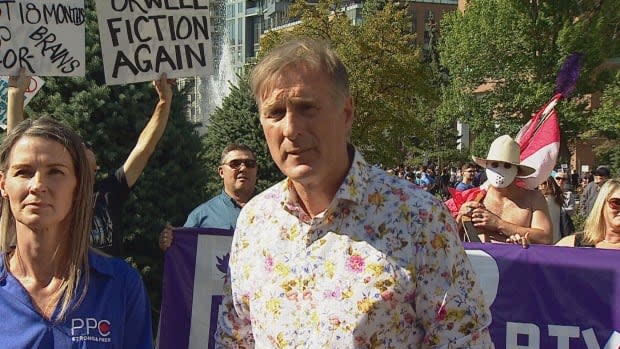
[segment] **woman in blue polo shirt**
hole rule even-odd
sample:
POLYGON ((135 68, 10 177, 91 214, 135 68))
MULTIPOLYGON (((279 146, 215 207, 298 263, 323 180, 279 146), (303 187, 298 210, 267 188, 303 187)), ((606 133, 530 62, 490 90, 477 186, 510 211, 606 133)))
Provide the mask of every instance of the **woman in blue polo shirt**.
POLYGON ((28 119, 16 126, 7 136, 0 147, 0 190, 2 198, 2 210, 0 218, 0 306, 3 314, 0 323, 0 344, 6 348, 152 348, 151 318, 149 301, 139 274, 124 261, 103 256, 88 247, 93 211, 92 192, 94 179, 90 170, 80 137, 69 128, 50 118, 44 117, 36 120, 28 119))

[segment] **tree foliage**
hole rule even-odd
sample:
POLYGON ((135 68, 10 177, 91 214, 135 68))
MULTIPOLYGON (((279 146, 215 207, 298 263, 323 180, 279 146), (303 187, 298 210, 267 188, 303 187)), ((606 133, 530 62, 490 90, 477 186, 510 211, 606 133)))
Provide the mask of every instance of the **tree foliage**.
POLYGON ((363 11, 363 22, 355 26, 344 11, 346 3, 336 0, 320 0, 316 5, 298 0, 289 9, 289 16, 300 18, 300 23, 289 30, 269 32, 261 41, 261 55, 266 53, 277 44, 292 37, 314 37, 328 41, 340 56, 349 73, 351 90, 356 104, 356 117, 352 132, 352 141, 365 155, 370 162, 381 162, 387 165, 400 164, 406 157, 411 147, 410 136, 428 138, 423 125, 428 125, 432 108, 438 103, 432 81, 431 67, 422 63, 421 52, 415 45, 411 26, 412 22, 406 8, 393 1, 365 1, 363 11))
MULTIPOLYGON (((596 68, 608 58, 619 55, 618 30, 620 3, 612 1, 578 0, 560 1, 500 0, 470 0, 464 13, 458 12, 447 14, 441 24, 442 41, 440 45, 440 63, 448 69, 451 77, 450 84, 442 90, 442 103, 438 113, 439 118, 453 122, 459 119, 469 124, 472 132, 476 137, 472 147, 474 154, 483 155, 492 139, 502 134, 516 135, 519 128, 526 123, 530 116, 547 102, 553 95, 557 72, 569 53, 578 52, 585 54, 580 78, 573 96, 577 97, 601 89, 610 78, 604 74, 596 76, 596 68), (475 93, 476 88, 486 83, 492 88, 482 93, 475 93)), ((586 99, 574 98, 558 106, 564 150, 568 141, 577 138, 585 130, 590 128, 588 121, 590 111, 586 109, 586 99)))
POLYGON ((594 126, 588 134, 603 137, 608 140, 597 148, 597 155, 600 164, 606 164, 611 167, 612 173, 617 177, 620 173, 620 72, 616 72, 614 81, 607 86, 601 97, 601 107, 594 111, 591 122, 594 126))
POLYGON ((208 185, 206 191, 211 196, 218 194, 222 189, 222 181, 218 173, 217 169, 220 164, 221 152, 228 143, 236 143, 245 144, 253 150, 257 158, 258 166, 258 172, 257 191, 259 192, 267 188, 283 178, 281 173, 271 158, 268 147, 263 134, 256 103, 252 95, 247 75, 238 78, 238 86, 231 86, 229 95, 223 101, 222 106, 217 108, 211 116, 204 136, 205 154, 204 161, 209 167, 207 174, 208 185))
MULTIPOLYGON (((141 271, 150 295, 154 312, 154 319, 158 319, 163 259, 157 243, 159 234, 166 222, 181 226, 190 210, 205 199, 205 167, 202 161, 203 148, 195 126, 187 121, 185 110, 186 91, 175 91, 171 113, 166 130, 147 166, 135 185, 125 209, 120 229, 125 235, 124 255, 141 271)), ((43 88, 27 107, 27 115, 33 117, 48 114, 70 125, 88 141, 92 143, 99 167, 98 177, 105 176, 121 166, 137 142, 138 136, 149 119, 157 101, 157 94, 151 83, 143 83, 113 86, 105 86, 94 1, 88 0, 84 3, 86 7, 86 76, 75 78, 47 78, 43 88)))

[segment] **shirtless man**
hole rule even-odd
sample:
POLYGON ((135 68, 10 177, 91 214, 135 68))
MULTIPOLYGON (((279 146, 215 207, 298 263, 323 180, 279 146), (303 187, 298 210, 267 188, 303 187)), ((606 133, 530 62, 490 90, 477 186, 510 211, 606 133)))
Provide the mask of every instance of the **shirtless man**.
POLYGON ((492 144, 486 159, 471 156, 473 160, 484 168, 489 182, 489 187, 486 194, 481 202, 471 201, 466 202, 460 207, 457 222, 462 229, 463 216, 470 217, 474 227, 478 231, 480 240, 484 242, 502 242, 518 240, 522 237, 527 237, 531 243, 552 244, 552 227, 546 202, 542 193, 537 190, 529 190, 516 186, 515 178, 529 175, 536 171, 533 168, 520 164, 520 153, 519 146, 510 136, 504 135, 496 139, 492 144))

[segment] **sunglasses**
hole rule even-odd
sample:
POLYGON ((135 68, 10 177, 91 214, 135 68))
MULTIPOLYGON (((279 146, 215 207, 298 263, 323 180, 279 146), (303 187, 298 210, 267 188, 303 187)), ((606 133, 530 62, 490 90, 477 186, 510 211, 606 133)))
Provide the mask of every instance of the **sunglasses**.
POLYGON ((611 198, 607 200, 609 207, 614 210, 620 210, 620 198, 611 198))
POLYGON ((247 169, 248 168, 254 168, 258 165, 257 164, 256 160, 250 159, 233 159, 228 162, 223 164, 226 165, 235 170, 239 169, 243 163, 247 169))
POLYGON ((506 169, 510 169, 512 166, 512 164, 504 162, 493 162, 489 165, 493 168, 497 168, 501 166, 502 166, 506 169))
POLYGON ((562 181, 566 180, 566 178, 560 177, 558 177, 554 178, 558 181, 562 181))

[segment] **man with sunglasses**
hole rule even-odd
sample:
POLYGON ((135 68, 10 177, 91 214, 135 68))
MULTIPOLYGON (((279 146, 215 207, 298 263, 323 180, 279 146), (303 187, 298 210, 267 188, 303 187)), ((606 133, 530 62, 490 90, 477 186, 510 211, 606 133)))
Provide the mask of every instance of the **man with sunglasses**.
POLYGON ((537 190, 528 190, 517 186, 515 182, 517 177, 525 177, 535 172, 534 168, 520 164, 520 147, 509 135, 503 135, 493 141, 486 159, 472 156, 473 161, 483 167, 488 178, 488 188, 485 196, 479 201, 474 200, 466 202, 460 207, 457 219, 458 226, 463 227, 463 216, 469 217, 480 239, 484 242, 491 242, 520 241, 520 237, 527 237, 533 243, 552 244, 552 227, 545 198, 542 193, 537 190))
MULTIPOLYGON (((235 230, 237 218, 242 208, 254 195, 257 176, 257 164, 255 156, 250 148, 241 144, 229 144, 224 148, 221 158, 221 164, 218 168, 218 172, 223 181, 224 188, 220 194, 195 208, 189 215, 183 227, 194 227, 228 229, 235 230)), ((161 233, 159 242, 160 248, 164 251, 170 247, 173 239, 172 225, 167 225, 161 233)))

